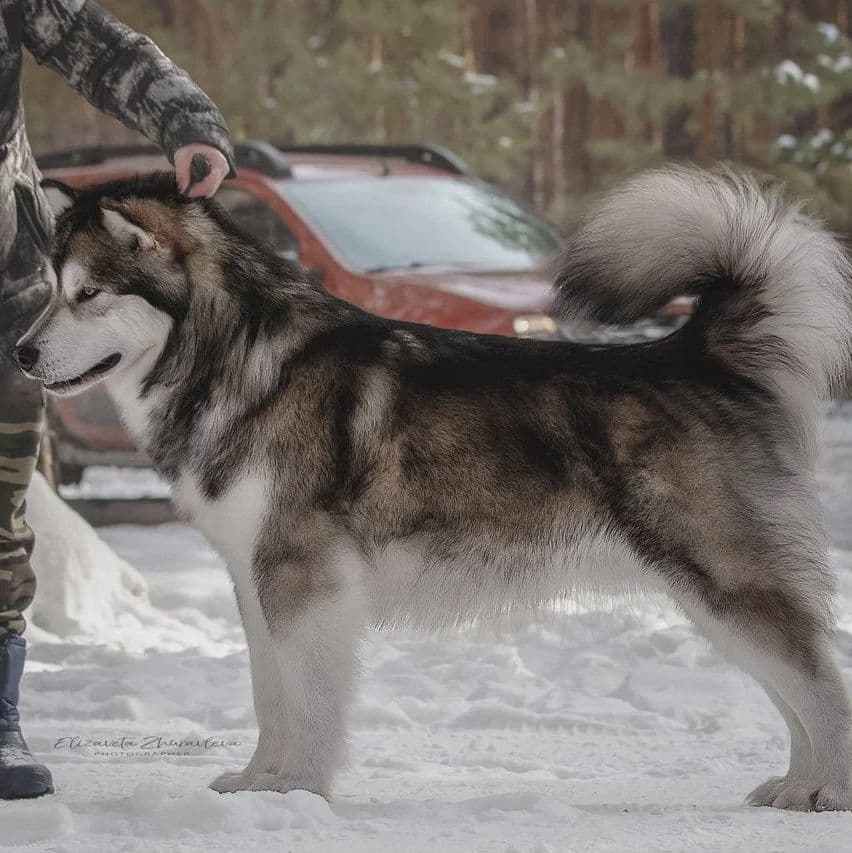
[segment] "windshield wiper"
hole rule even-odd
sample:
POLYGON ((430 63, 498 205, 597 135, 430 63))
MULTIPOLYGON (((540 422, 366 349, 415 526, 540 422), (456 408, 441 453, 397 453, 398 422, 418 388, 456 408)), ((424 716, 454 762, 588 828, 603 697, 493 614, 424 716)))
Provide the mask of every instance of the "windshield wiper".
POLYGON ((368 274, 372 274, 390 271, 398 271, 431 267, 443 267, 460 269, 465 268, 481 268, 480 264, 470 261, 444 261, 437 260, 433 261, 414 261, 406 263, 380 265, 369 268, 364 271, 368 274))
POLYGON ((414 261, 406 263, 381 265, 379 265, 366 269, 366 273, 371 274, 379 273, 388 271, 412 269, 434 265, 421 261, 414 261))

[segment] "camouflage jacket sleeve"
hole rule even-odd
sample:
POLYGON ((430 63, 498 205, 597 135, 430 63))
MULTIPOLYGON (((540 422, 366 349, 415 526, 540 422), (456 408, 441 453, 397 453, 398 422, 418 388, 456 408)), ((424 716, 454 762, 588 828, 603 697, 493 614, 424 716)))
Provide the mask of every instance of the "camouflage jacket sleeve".
POLYGON ((95 106, 145 135, 163 148, 171 161, 176 150, 187 143, 206 143, 219 149, 228 159, 233 173, 233 150, 228 130, 221 114, 206 94, 196 86, 185 72, 173 64, 151 40, 126 26, 98 5, 87 0, 22 0, 22 41, 38 62, 60 73, 95 106))

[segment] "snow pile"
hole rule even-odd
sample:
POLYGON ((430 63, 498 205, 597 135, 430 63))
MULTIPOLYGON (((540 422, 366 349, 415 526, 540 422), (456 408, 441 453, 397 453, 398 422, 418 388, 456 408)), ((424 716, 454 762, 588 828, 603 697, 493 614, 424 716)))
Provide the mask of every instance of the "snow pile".
POLYGON ((204 635, 194 637, 191 629, 151 605, 145 579, 126 561, 118 556, 79 515, 72 510, 54 493, 40 474, 36 474, 27 495, 27 519, 37 538, 32 560, 38 583, 37 595, 26 615, 31 627, 30 636, 37 635, 45 639, 61 639, 75 643, 100 643, 128 651, 142 652, 149 648, 184 648, 206 640, 204 635))

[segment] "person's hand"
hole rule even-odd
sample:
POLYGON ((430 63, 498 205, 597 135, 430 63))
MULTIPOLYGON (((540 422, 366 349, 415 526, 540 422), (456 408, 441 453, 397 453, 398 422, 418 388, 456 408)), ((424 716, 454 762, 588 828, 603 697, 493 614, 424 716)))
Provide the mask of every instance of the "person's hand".
POLYGON ((224 178, 228 175, 230 168, 224 155, 217 149, 209 145, 192 143, 179 148, 174 155, 174 161, 176 180, 179 191, 191 197, 211 197, 218 189, 224 178), (200 154, 209 162, 211 169, 209 174, 201 181, 191 186, 191 162, 194 154, 200 154))

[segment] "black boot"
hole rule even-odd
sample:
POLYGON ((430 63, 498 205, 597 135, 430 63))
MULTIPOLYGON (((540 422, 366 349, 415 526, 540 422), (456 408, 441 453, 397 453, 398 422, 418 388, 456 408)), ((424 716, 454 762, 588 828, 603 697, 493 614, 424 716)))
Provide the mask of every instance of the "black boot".
POLYGON ((48 769, 35 761, 20 731, 18 706, 20 678, 23 672, 26 650, 26 640, 19 635, 9 633, 0 639, 0 799, 31 798, 53 793, 52 777, 48 769))

